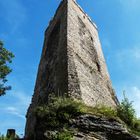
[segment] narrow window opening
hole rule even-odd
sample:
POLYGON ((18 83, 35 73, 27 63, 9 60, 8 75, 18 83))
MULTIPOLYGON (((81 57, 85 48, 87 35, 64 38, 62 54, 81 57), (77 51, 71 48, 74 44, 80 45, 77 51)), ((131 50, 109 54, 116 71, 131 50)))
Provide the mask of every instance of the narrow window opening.
POLYGON ((98 62, 96 62, 96 64, 98 72, 101 72, 101 68, 98 62))

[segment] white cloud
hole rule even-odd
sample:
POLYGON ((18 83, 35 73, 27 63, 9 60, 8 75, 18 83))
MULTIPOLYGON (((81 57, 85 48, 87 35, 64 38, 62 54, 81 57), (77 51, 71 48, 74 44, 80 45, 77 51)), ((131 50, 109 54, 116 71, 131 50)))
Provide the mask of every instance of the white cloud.
POLYGON ((3 13, 4 13, 2 18, 6 20, 10 27, 11 33, 15 33, 15 31, 17 31, 20 26, 26 21, 27 15, 26 17, 26 12, 25 8, 21 3, 19 0, 1 0, 0 3, 0 4, 4 10, 3 9, 3 13))
POLYGON ((11 97, 16 99, 18 104, 24 106, 30 105, 29 104, 31 101, 31 96, 27 95, 28 94, 23 91, 12 91, 11 95, 9 96, 13 96, 11 97))
MULTIPOLYGON (((0 100, 0 113, 1 111, 0 119, 1 123, 0 128, 1 133, 6 133, 7 128, 12 128, 16 129, 19 134, 23 133, 23 129, 25 128, 25 124, 26 120, 25 116, 27 112, 27 107, 28 109, 30 102, 31 104, 31 95, 28 93, 31 93, 31 91, 27 90, 28 92, 25 91, 23 87, 20 86, 20 83, 16 82, 18 83, 14 83, 14 85, 16 85, 15 89, 12 90, 7 93, 7 95, 1 97, 0 100)), ((14 89, 14 86, 13 87, 14 89)))
POLYGON ((4 109, 8 112, 6 113, 9 113, 15 115, 23 119, 25 119, 25 116, 20 113, 17 109, 18 108, 12 107, 8 107, 4 109))
POLYGON ((133 63, 131 62, 136 63, 137 63, 137 67, 139 65, 140 57, 140 46, 139 48, 140 45, 137 45, 133 47, 127 47, 127 48, 114 51, 115 52, 111 54, 111 58, 115 61, 117 61, 120 66, 130 62, 133 63))
POLYGON ((111 46, 110 40, 107 38, 103 37, 102 42, 104 48, 110 48, 111 46))
POLYGON ((25 119, 25 115, 27 111, 27 109, 29 105, 31 102, 31 97, 26 94, 25 92, 21 91, 11 91, 11 93, 8 93, 10 94, 6 96, 8 97, 4 97, 7 99, 4 99, 9 101, 3 102, 5 101, 1 102, 1 106, 0 111, 6 113, 8 113, 14 115, 23 119, 25 119), (12 102, 12 107, 11 105, 12 102))
MULTIPOLYGON (((106 54, 106 57, 110 57, 110 59, 117 60, 119 62, 127 61, 131 59, 131 60, 135 61, 140 60, 140 43, 137 43, 133 45, 128 45, 124 48, 120 47, 116 48, 112 46, 115 46, 115 44, 112 44, 110 40, 106 37, 103 37, 102 40, 102 46, 106 54)), ((120 46, 122 46, 121 43, 120 46)))
POLYGON ((132 11, 133 9, 133 11, 138 9, 139 7, 140 9, 140 1, 138 0, 119 0, 119 1, 123 8, 123 10, 128 11, 132 11))
POLYGON ((140 48, 134 48, 131 52, 134 58, 139 59, 140 59, 140 48))
MULTIPOLYGON (((107 60, 110 64, 111 62, 112 69, 114 68, 118 70, 117 72, 121 75, 120 79, 117 79, 117 81, 114 80, 116 84, 116 88, 117 87, 122 90, 123 88, 126 92, 126 96, 130 99, 128 100, 133 101, 133 105, 136 110, 137 116, 140 117, 140 90, 139 83, 136 81, 140 81, 139 76, 136 76, 136 74, 138 70, 140 67, 140 44, 137 44, 130 47, 119 49, 118 48, 116 49, 109 47, 112 46, 113 46, 108 39, 104 39, 103 41, 103 45, 107 47, 108 46, 109 51, 106 51, 107 55, 107 60), (136 84, 132 86, 123 86, 127 84, 136 84), (129 81, 126 77, 126 75, 130 76, 129 77, 129 81), (131 77, 137 77, 137 80, 134 78, 131 77), (121 74, 118 72, 122 72, 121 74), (126 79, 128 80, 123 80, 126 79), (127 72, 128 74, 126 74, 127 72), (114 67, 115 66, 117 67, 114 67), (133 67, 134 66, 136 67, 133 67)), ((122 95, 118 94, 119 95, 118 98, 121 99, 123 98, 122 95)), ((120 91, 119 89, 117 93, 120 93, 120 91)))

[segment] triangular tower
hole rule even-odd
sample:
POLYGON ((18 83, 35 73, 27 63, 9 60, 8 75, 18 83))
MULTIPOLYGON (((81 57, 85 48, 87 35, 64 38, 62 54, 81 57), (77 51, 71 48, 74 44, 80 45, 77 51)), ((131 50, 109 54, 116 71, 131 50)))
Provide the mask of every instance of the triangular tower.
POLYGON ((90 106, 94 106, 98 104, 102 104, 114 107, 118 102, 114 93, 112 86, 107 69, 104 57, 102 51, 101 46, 98 35, 98 31, 96 26, 91 20, 84 12, 74 0, 63 0, 59 6, 54 17, 50 22, 49 26, 45 32, 45 37, 43 49, 38 71, 35 89, 33 97, 32 102, 28 110, 27 116, 26 131, 26 137, 35 132, 34 127, 36 124, 36 120, 32 113, 33 109, 38 105, 43 103, 47 103, 49 94, 54 93, 58 96, 62 96, 66 93, 69 97, 82 100, 86 104, 90 106))

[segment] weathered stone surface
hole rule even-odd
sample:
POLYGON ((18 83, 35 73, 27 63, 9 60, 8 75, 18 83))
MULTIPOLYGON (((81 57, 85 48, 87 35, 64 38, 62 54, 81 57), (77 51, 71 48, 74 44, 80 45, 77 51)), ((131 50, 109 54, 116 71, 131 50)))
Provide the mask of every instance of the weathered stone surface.
MULTIPOLYGON (((124 126, 124 125, 117 121, 113 119, 101 118, 93 115, 89 115, 88 114, 80 116, 75 119, 71 120, 69 125, 69 129, 73 129, 74 131, 74 140, 140 140, 140 138, 134 135, 129 133, 128 131, 124 126)), ((51 136, 54 135, 56 135, 58 132, 58 130, 50 131, 46 130, 46 131, 44 134, 44 138, 39 140, 51 140, 51 136)), ((39 134, 37 139, 37 137, 34 139, 38 140, 38 138, 40 138, 39 134)), ((42 133, 41 135, 43 135, 42 133)))
POLYGON ((54 93, 58 96, 62 96, 66 93, 71 98, 83 100, 87 105, 94 106, 98 104, 103 104, 108 106, 115 107, 118 102, 113 89, 111 83, 102 51, 101 46, 98 35, 97 27, 83 11, 74 0, 63 0, 58 8, 54 17, 50 22, 49 26, 45 33, 45 37, 43 49, 39 66, 37 78, 34 93, 31 104, 28 110, 27 116, 27 120, 25 134, 27 137, 35 132, 36 119, 34 116, 33 111, 35 107, 41 104, 47 104, 48 100, 49 94, 54 93))
POLYGON ((95 140, 93 139, 102 140, 139 140, 140 138, 129 133, 128 132, 124 125, 117 121, 112 119, 102 118, 96 116, 90 115, 83 115, 79 117, 71 122, 71 124, 73 128, 78 128, 78 132, 75 135, 75 140, 95 140))
POLYGON ((67 38, 68 60, 68 91, 70 95, 71 96, 76 98, 78 94, 87 105, 94 106, 97 104, 103 104, 109 106, 116 106, 114 91, 113 91, 111 83, 107 69, 102 51, 98 35, 97 27, 96 26, 76 3, 72 0, 68 0, 68 8, 67 17, 68 21, 67 26, 67 38), (79 86, 79 89, 77 89, 77 82, 79 86), (75 85, 75 81, 76 79, 76 83, 75 85))

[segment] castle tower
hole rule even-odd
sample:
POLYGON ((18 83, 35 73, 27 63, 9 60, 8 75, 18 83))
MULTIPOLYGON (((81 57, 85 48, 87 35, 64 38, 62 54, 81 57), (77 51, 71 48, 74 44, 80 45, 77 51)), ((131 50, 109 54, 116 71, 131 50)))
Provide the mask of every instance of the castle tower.
POLYGON ((43 103, 47 104, 49 94, 54 93, 58 96, 64 95, 66 93, 69 97, 82 100, 86 104, 90 106, 94 106, 98 104, 103 104, 109 106, 116 106, 117 102, 111 83, 102 51, 101 46, 98 35, 98 31, 96 26, 78 5, 75 0, 63 0, 59 6, 56 12, 54 18, 50 22, 49 26, 45 32, 45 37, 43 49, 38 71, 34 94, 33 97, 32 102, 28 110, 27 116, 26 131, 26 137, 33 132, 36 120, 32 114, 32 110, 38 105, 43 103))

